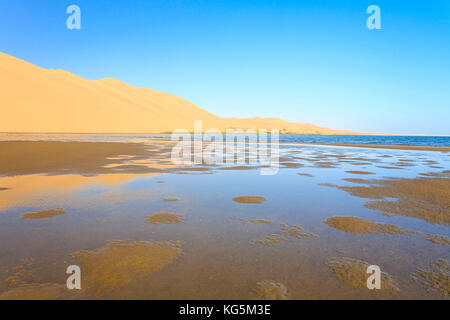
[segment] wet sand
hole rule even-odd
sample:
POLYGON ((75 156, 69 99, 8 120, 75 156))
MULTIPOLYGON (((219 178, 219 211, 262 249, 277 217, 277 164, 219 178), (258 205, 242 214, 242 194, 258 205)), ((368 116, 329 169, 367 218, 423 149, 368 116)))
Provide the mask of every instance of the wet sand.
POLYGON ((65 209, 61 208, 56 208, 58 209, 53 209, 45 210, 34 212, 25 213, 20 217, 23 219, 33 220, 36 219, 43 219, 50 218, 68 213, 65 209))
POLYGON ((70 254, 79 262, 84 274, 82 285, 88 291, 92 291, 97 294, 104 290, 113 290, 121 288, 132 282, 148 275, 159 271, 168 265, 181 254, 181 243, 173 242, 156 242, 142 241, 136 242, 114 241, 110 241, 105 247, 95 250, 74 252, 76 253, 70 254))
POLYGON ((450 293, 450 267, 448 261, 440 259, 431 263, 431 268, 417 270, 415 274, 413 274, 413 278, 427 286, 431 290, 438 291, 449 297, 450 293))
POLYGON ((241 196, 231 199, 235 202, 247 204, 260 204, 266 201, 267 200, 263 197, 257 196, 241 196))
POLYGON ((227 167, 189 164, 175 165, 170 162, 171 142, 147 140, 133 143, 101 142, 78 143, 66 142, 57 143, 39 142, 13 143, 11 152, 0 142, 0 162, 7 163, 0 176, 0 299, 292 299, 448 299, 449 220, 449 185, 450 155, 440 151, 300 146, 281 148, 279 172, 273 176, 261 176, 255 165, 241 164, 227 167), (65 288, 67 265, 81 266, 83 291, 74 293, 65 288), (365 268, 370 264, 379 265, 382 271, 382 291, 367 290, 365 268), (26 163, 27 153, 34 162, 26 163), (356 176, 362 172, 372 174, 365 176, 356 176))
POLYGON ((155 224, 173 224, 180 223, 184 221, 184 216, 180 214, 161 212, 162 213, 157 213, 149 215, 145 218, 148 223, 155 224))
POLYGON ((269 280, 265 280, 257 283, 255 288, 252 294, 252 298, 256 300, 288 300, 289 296, 287 289, 282 283, 278 283, 274 281, 269 280))
POLYGON ((58 284, 29 284, 21 287, 12 289, 7 291, 0 294, 0 300, 57 300, 65 298, 68 298, 67 289, 64 285, 58 284))
POLYGON ((436 177, 432 178, 399 179, 393 180, 378 180, 375 185, 362 187, 339 187, 355 196, 372 199, 396 198, 398 200, 392 201, 387 200, 371 201, 365 204, 366 207, 380 211, 388 215, 398 215, 414 217, 422 219, 432 223, 450 225, 450 180, 446 177, 436 177))
POLYGON ((81 142, 53 142, 37 141, 33 142, 21 141, 10 142, 0 141, 0 175, 15 175, 39 173, 92 173, 107 172, 102 167, 118 160, 108 158, 126 154, 141 155, 145 152, 144 145, 129 143, 103 143, 81 142))
MULTIPOLYGON (((338 280, 339 279, 345 285, 350 287, 357 288, 365 290, 369 290, 367 287, 367 269, 370 265, 369 263, 356 259, 344 257, 340 258, 332 258, 328 260, 328 265, 338 280)), ((395 282, 390 275, 386 273, 381 273, 381 291, 386 291, 390 293, 394 293, 400 290, 395 282)))
POLYGON ((346 232, 354 234, 385 234, 383 235, 392 234, 404 234, 407 232, 394 225, 388 224, 381 224, 372 222, 361 218, 353 217, 331 217, 324 221, 328 225, 333 228, 346 232))

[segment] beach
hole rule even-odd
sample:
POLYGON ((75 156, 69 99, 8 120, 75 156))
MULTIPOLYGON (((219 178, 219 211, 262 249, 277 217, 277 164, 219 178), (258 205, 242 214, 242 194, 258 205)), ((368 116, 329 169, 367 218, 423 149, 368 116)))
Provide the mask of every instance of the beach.
POLYGON ((260 174, 261 164, 174 164, 170 158, 175 142, 159 138, 99 136, 55 136, 45 139, 0 142, 0 299, 34 298, 57 299, 448 299, 449 294, 450 154, 447 147, 420 146, 320 145, 280 143, 278 173, 266 176, 260 174), (68 291, 65 287, 68 265, 79 265, 82 271, 82 290, 68 291), (366 270, 369 265, 378 265, 382 272, 382 290, 370 290, 365 286, 366 270))

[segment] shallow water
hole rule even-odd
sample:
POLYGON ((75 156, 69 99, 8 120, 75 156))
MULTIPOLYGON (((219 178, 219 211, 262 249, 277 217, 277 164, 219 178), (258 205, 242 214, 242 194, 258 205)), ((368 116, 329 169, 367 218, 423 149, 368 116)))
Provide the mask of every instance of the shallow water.
MULTIPOLYGON (((342 180, 347 178, 374 179, 419 177, 420 173, 439 172, 450 169, 450 153, 442 152, 372 149, 343 147, 290 145, 281 147, 282 161, 278 174, 270 176, 260 175, 259 169, 245 170, 222 170, 213 166, 202 172, 178 172, 138 174, 118 173, 87 176, 76 175, 31 175, 0 177, 0 188, 10 188, 0 192, 0 294, 27 284, 65 284, 67 266, 80 263, 75 253, 84 250, 95 251, 108 246, 108 241, 115 240, 158 242, 175 241, 180 245, 181 254, 175 254, 157 270, 138 275, 131 273, 127 284, 101 291, 85 290, 78 295, 70 293, 63 298, 188 299, 250 299, 258 283, 265 281, 280 283, 286 288, 290 299, 426 298, 439 299, 448 297, 441 292, 431 290, 411 277, 419 269, 428 269, 433 260, 450 258, 449 246, 436 244, 426 240, 421 234, 432 234, 450 237, 449 225, 430 223, 420 219, 397 215, 390 217, 363 206, 368 199, 358 198, 332 185, 353 186, 357 184, 342 180), (401 291, 390 293, 350 287, 338 279, 326 263, 333 257, 355 258, 377 266, 392 277, 401 291), (355 216, 379 223, 388 223, 412 232, 407 234, 352 234, 331 228, 323 221, 334 216, 355 216), (180 223, 154 224, 146 222, 146 216, 162 212, 184 215, 180 223), (21 214, 56 208, 65 208, 66 214, 44 219, 23 220, 21 214), (307 236, 283 235, 283 225, 292 226, 299 225, 307 236), (241 196, 258 196, 267 199, 260 203, 240 203, 232 200, 241 196), (278 234, 280 241, 271 245, 251 242, 278 234), (297 168, 283 166, 283 162, 301 164, 297 168), (272 223, 249 223, 261 218, 272 223), (297 173, 306 173, 313 176, 302 176, 297 173), (11 276, 18 281, 11 284, 11 276)), ((107 258, 113 264, 122 262, 119 254, 107 258)))
MULTIPOLYGON (((369 135, 310 135, 284 134, 279 136, 280 143, 288 143, 333 144, 357 144, 390 145, 423 146, 446 147, 450 147, 450 136, 409 136, 369 135)), ((170 140, 171 135, 167 134, 111 134, 107 135, 103 134, 48 134, 0 133, 0 141, 18 141, 22 140, 31 141, 81 141, 104 142, 126 142, 135 140, 150 139, 170 140)))

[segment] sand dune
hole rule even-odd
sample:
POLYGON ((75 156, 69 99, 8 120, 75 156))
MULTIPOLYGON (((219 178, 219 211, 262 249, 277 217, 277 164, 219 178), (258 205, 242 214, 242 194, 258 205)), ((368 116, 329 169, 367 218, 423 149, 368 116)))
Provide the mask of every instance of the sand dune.
POLYGON ((155 133, 170 132, 178 128, 184 128, 193 131, 193 120, 203 120, 203 129, 215 128, 223 131, 229 128, 279 129, 284 133, 321 134, 352 134, 348 131, 339 131, 313 125, 289 122, 279 119, 266 119, 257 117, 249 119, 221 118, 200 108, 180 97, 150 89, 135 87, 115 79, 88 80, 63 70, 47 70, 6 54, 0 52, 0 79, 1 105, 0 132, 34 132, 57 133, 155 133))

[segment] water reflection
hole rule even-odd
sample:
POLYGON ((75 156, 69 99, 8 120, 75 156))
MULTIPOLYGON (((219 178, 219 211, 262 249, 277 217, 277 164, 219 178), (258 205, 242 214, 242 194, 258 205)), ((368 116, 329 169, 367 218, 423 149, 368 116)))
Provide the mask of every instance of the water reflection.
MULTIPOLYGON (((49 175, 24 175, 0 177, 0 294, 0 298, 35 297, 39 291, 44 297, 70 299, 85 298, 206 299, 247 299, 255 296, 300 299, 317 298, 443 298, 448 288, 439 283, 440 291, 428 291, 427 285, 410 278, 419 270, 428 270, 434 261, 449 260, 448 238, 450 234, 447 224, 433 224, 419 217, 381 215, 378 210, 365 207, 366 199, 355 196, 339 187, 370 186, 374 180, 397 178, 416 178, 423 174, 434 176, 450 168, 448 154, 439 152, 349 148, 342 147, 282 146, 280 171, 275 176, 260 176, 258 170, 224 169, 215 166, 205 167, 210 174, 199 174, 194 171, 166 171, 162 173, 111 173, 86 176, 75 174, 49 175), (341 267, 365 265, 366 261, 380 266, 398 290, 374 293, 353 283, 359 277, 345 278, 341 267), (73 296, 64 291, 66 266, 77 263, 88 269, 86 290, 73 296), (367 223, 355 232, 344 232, 356 226, 330 226, 332 217, 358 217, 367 223), (21 219, 23 213, 63 209, 65 214, 31 220, 21 219), (111 270, 101 267, 105 262, 114 266, 111 270)), ((166 156, 134 160, 124 155, 111 160, 128 161, 119 165, 153 165, 158 163, 165 168, 171 168, 166 156)))

